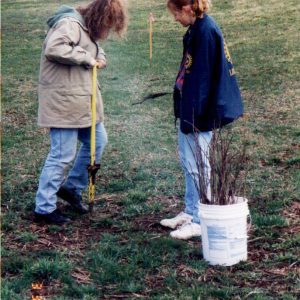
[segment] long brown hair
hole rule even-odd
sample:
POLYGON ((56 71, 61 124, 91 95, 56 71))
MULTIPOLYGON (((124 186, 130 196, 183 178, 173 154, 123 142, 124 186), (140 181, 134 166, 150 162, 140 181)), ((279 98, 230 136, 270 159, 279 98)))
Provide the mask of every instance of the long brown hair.
POLYGON ((202 15, 202 14, 208 11, 210 7, 211 3, 211 1, 209 0, 168 0, 167 3, 167 5, 170 10, 174 10, 174 8, 178 10, 182 10, 183 7, 189 5, 191 5, 192 9, 197 17, 203 16, 202 15))
POLYGON ((124 5, 122 0, 94 0, 89 4, 85 7, 78 7, 77 10, 82 16, 88 29, 90 37, 95 41, 101 39, 106 38, 106 31, 112 30, 120 36, 122 36, 126 30, 127 26, 127 12, 124 5))

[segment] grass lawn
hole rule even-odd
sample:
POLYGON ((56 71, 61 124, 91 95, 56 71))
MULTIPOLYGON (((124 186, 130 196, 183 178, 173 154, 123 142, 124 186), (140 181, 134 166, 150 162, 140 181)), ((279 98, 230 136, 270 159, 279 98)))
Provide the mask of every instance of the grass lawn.
POLYGON ((45 20, 61 4, 75 5, 83 1, 29 0, 4 0, 2 4, 2 176, 2 269, 1 300, 31 300, 31 283, 43 283, 42 295, 47 299, 216 299, 282 299, 286 300, 299 299, 300 285, 299 243, 300 239, 300 171, 300 70, 299 17, 300 5, 298 0, 277 1, 241 0, 215 1, 211 13, 222 29, 231 53, 245 102, 246 116, 234 125, 236 147, 246 142, 248 146, 249 173, 246 183, 246 195, 249 200, 252 222, 248 246, 248 261, 232 267, 211 267, 203 259, 200 239, 181 241, 170 239, 168 230, 158 224, 162 217, 174 215, 182 209, 184 189, 183 178, 176 151, 176 132, 174 128, 172 99, 171 94, 136 106, 146 94, 157 92, 171 92, 181 57, 183 28, 176 24, 165 8, 165 1, 151 0, 129 0, 130 23, 126 40, 110 39, 102 44, 108 56, 109 66, 99 73, 105 105, 106 123, 109 140, 97 178, 96 201, 93 217, 76 217, 63 202, 58 206, 75 218, 72 223, 63 227, 53 226, 40 226, 32 222, 35 196, 40 172, 49 149, 48 131, 37 127, 37 83, 41 48, 46 30, 45 20), (149 12, 154 12, 153 63, 149 65, 149 52, 147 20, 149 12))

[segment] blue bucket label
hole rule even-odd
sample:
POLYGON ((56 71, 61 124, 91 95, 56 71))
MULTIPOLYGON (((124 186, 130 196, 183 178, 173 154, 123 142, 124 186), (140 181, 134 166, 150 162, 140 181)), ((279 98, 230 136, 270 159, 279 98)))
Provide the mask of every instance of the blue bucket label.
POLYGON ((208 225, 207 227, 208 245, 210 256, 216 258, 227 258, 232 257, 230 258, 241 256, 246 253, 247 249, 246 235, 245 228, 244 224, 240 222, 236 223, 227 224, 227 226, 213 225, 208 225))
POLYGON ((220 226, 207 226, 208 244, 209 249, 211 258, 212 257, 227 257, 227 242, 226 231, 226 227, 220 226))

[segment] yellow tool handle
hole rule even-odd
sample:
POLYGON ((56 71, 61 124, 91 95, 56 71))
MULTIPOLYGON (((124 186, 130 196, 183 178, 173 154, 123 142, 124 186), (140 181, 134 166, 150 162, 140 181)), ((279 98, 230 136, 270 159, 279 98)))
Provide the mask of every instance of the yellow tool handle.
POLYGON ((97 81, 97 67, 95 66, 93 67, 92 82, 92 88, 91 107, 91 115, 92 119, 91 130, 91 139, 90 143, 91 151, 91 165, 93 165, 95 161, 95 144, 96 120, 96 101, 97 81))
MULTIPOLYGON (((92 122, 91 126, 90 147, 90 164, 92 167, 95 163, 95 155, 96 125, 96 102, 97 82, 97 68, 98 67, 94 66, 92 72, 92 87, 91 108, 91 114, 92 122)), ((92 176, 90 176, 89 181, 89 203, 92 208, 94 201, 95 187, 92 176)))

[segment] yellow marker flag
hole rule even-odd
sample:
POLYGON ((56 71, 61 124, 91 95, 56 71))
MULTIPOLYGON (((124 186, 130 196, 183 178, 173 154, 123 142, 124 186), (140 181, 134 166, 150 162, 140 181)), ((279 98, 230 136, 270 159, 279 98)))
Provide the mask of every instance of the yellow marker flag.
POLYGON ((149 16, 148 21, 149 19, 149 43, 150 49, 149 53, 150 65, 152 62, 152 56, 153 40, 153 26, 154 18, 153 13, 150 13, 149 16))

